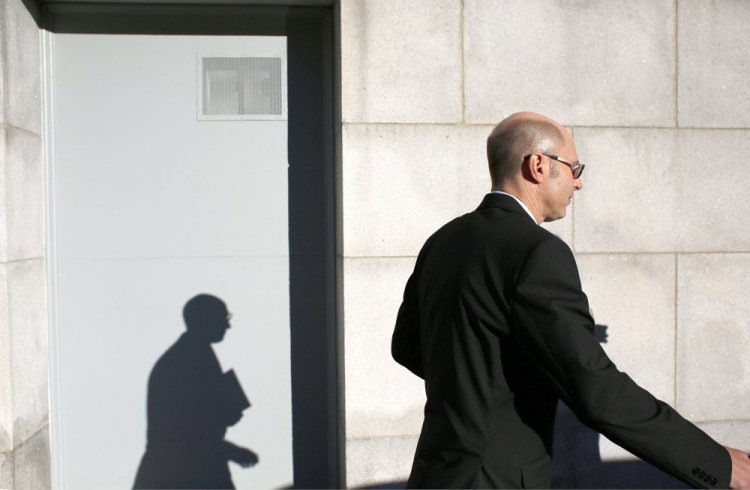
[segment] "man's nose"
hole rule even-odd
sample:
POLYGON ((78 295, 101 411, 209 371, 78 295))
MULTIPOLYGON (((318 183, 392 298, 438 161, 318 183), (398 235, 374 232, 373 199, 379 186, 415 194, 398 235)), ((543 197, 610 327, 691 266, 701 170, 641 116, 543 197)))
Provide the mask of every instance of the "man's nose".
POLYGON ((577 191, 581 190, 583 186, 582 180, 579 178, 575 179, 574 180, 574 189, 577 191))

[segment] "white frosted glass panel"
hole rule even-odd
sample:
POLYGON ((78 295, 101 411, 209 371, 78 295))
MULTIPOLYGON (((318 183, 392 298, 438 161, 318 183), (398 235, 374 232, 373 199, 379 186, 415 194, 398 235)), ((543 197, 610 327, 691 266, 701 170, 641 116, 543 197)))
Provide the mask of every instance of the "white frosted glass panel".
MULTIPOLYGON (((233 369, 251 404, 238 422, 228 427, 224 440, 257 453, 259 464, 246 469, 230 461, 231 478, 237 488, 266 488, 290 486, 293 480, 290 368, 287 121, 200 121, 195 114, 201 92, 195 66, 201 54, 231 57, 286 56, 285 37, 138 36, 57 34, 53 36, 51 76, 53 83, 51 171, 52 323, 57 341, 52 347, 52 421, 53 483, 62 488, 131 488, 146 446, 148 381, 156 362, 186 331, 181 309, 196 294, 207 293, 221 299, 233 317, 224 338, 200 346, 222 371, 233 369)), ((181 386, 190 386, 192 371, 186 369, 181 386)), ((173 389, 169 383, 156 385, 159 393, 173 389)), ((186 400, 182 405, 195 406, 206 400, 186 400)), ((170 406, 179 420, 179 403, 170 406)))
POLYGON ((54 151, 56 171, 55 198, 59 256, 71 257, 194 256, 198 255, 231 256, 286 254, 288 249, 287 207, 287 121, 198 121, 195 110, 199 89, 196 77, 196 53, 222 51, 229 54, 255 51, 285 53, 285 39, 182 36, 116 36, 56 35, 54 57, 54 151))
POLYGON ((229 429, 225 439, 255 451, 260 457, 259 465, 246 469, 230 462, 234 483, 239 488, 270 488, 291 483, 291 400, 289 387, 290 372, 288 338, 270 333, 288 331, 288 260, 284 258, 202 259, 191 258, 164 260, 61 260, 58 267, 59 283, 59 322, 63 332, 60 338, 63 390, 63 448, 66 464, 66 483, 68 488, 130 488, 146 443, 146 397, 148 376, 156 361, 185 331, 181 311, 187 300, 199 293, 209 293, 222 299, 233 315, 230 328, 222 341, 212 345, 224 371, 234 369, 252 405, 237 424, 229 429))

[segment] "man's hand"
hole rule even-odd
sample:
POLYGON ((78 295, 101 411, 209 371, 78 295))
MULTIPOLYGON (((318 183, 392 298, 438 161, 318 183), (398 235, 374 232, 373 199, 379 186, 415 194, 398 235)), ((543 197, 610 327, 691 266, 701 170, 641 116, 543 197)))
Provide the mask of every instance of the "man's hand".
POLYGON ((259 459, 256 453, 246 448, 236 447, 230 456, 231 460, 239 464, 245 468, 252 466, 258 463, 259 459))
POLYGON ((733 448, 725 447, 730 454, 732 465, 730 488, 735 489, 750 489, 750 456, 743 451, 733 448))

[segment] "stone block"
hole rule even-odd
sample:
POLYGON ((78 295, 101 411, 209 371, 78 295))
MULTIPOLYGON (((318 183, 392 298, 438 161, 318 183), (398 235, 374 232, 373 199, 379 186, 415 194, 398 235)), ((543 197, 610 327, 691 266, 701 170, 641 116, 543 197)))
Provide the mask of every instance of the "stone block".
POLYGON ((697 1, 679 3, 678 12, 678 88, 678 120, 680 126, 697 127, 723 127, 750 128, 750 85, 747 81, 750 76, 750 62, 747 55, 750 50, 750 3, 741 1, 701 2, 697 1))
POLYGON ((729 421, 705 422, 697 424, 701 429, 718 442, 724 445, 742 450, 746 452, 750 452, 750 420, 739 420, 737 421, 729 421))
MULTIPOLYGON (((7 262, 7 252, 8 248, 7 243, 8 234, 7 211, 8 189, 7 174, 7 157, 6 153, 7 143, 6 132, 5 128, 0 127, 0 262, 7 262)), ((0 71, 0 81, 2 78, 2 74, 0 71)), ((2 101, 0 101, 0 106, 2 106, 2 101)))
POLYGON ((736 178, 737 162, 743 162, 750 151, 748 132, 743 130, 612 129, 578 128, 576 133, 580 159, 589 164, 583 178, 583 187, 574 200, 574 231, 576 252, 690 252, 747 251, 750 240, 750 213, 733 211, 750 209, 750 198, 741 179, 736 178))
POLYGON ((347 488, 361 487, 370 488, 404 488, 410 472, 418 439, 418 436, 403 436, 366 439, 347 439, 346 447, 347 488))
POLYGON ((674 404, 675 281, 675 259, 673 255, 585 255, 577 257, 583 287, 588 296, 590 306, 599 329, 606 329, 606 339, 602 346, 619 369, 627 373, 631 378, 658 398, 670 404, 674 404))
POLYGON ((49 412, 48 390, 48 342, 45 275, 45 262, 41 259, 14 262, 7 265, 8 284, 13 285, 8 290, 12 384, 13 414, 13 439, 16 446, 23 443, 40 429, 47 421, 49 412))
POLYGON ((3 46, 1 63, 3 72, 4 84, 0 102, 3 106, 0 122, 41 135, 42 117, 41 92, 41 64, 40 31, 24 4, 21 0, 7 0, 2 3, 0 21, 0 35, 3 46))
POLYGON ((49 433, 48 426, 45 425, 28 440, 16 449, 14 456, 14 466, 15 490, 45 490, 51 488, 49 433))
POLYGON ((0 451, 0 489, 14 489, 13 480, 13 453, 11 452, 0 451))
POLYGON ((462 122, 462 109, 461 0, 412 0, 408 2, 397 0, 343 0, 341 6, 342 118, 344 122, 462 122))
POLYGON ((563 2, 556 0, 471 0, 464 3, 465 118, 468 123, 492 123, 520 110, 530 110, 543 113, 565 124, 593 126, 673 126, 675 122, 675 3, 671 0, 631 0, 619 2, 563 2))
POLYGON ((476 209, 485 195, 491 188, 485 146, 491 127, 478 127, 427 125, 345 125, 343 143, 343 218, 344 252, 345 256, 415 256, 427 238, 442 225, 454 218, 476 209))
POLYGON ((394 361, 390 353, 391 337, 406 282, 414 266, 414 258, 396 258, 380 259, 352 258, 344 260, 344 299, 345 347, 346 433, 348 437, 362 437, 418 434, 421 428, 425 398, 423 381, 394 361))
POLYGON ((735 254, 711 254, 679 255, 678 260, 678 279, 677 384, 677 408, 688 418, 695 421, 705 421, 750 419, 750 405, 746 402, 750 396, 750 378, 746 375, 750 370, 750 306, 747 301, 746 291, 750 288, 750 253, 735 254))
MULTIPOLYGON (((11 380, 10 333, 8 309, 7 264, 0 263, 0 451, 12 451, 13 445, 12 389, 11 380)), ((1 484, 0 488, 4 488, 1 484)))
POLYGON ((5 78, 4 73, 6 69, 6 61, 4 53, 5 51, 6 38, 4 20, 8 15, 8 0, 4 0, 0 2, 0 124, 6 123, 6 116, 5 101, 7 97, 5 93, 5 78))
POLYGON ((45 248, 45 180, 41 138, 31 133, 13 128, 0 128, 0 185, 4 185, 4 203, 5 211, 4 230, 6 239, 2 241, 5 249, 0 249, 0 259, 9 261, 43 256, 45 248))

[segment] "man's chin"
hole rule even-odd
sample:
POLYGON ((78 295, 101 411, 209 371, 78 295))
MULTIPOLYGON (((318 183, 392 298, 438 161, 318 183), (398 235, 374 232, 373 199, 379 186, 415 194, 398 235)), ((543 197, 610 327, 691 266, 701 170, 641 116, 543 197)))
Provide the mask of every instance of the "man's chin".
POLYGON ((551 216, 545 217, 544 222, 551 222, 564 218, 566 215, 566 210, 563 210, 562 213, 554 216, 551 216))

